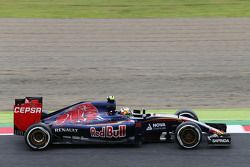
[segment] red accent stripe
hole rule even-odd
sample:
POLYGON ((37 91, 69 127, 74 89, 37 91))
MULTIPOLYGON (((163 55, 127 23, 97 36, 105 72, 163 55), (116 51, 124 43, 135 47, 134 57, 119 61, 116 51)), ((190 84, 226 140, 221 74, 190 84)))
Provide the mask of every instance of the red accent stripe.
POLYGON ((13 133, 14 131, 12 127, 3 127, 5 128, 0 128, 0 134, 13 133))
POLYGON ((250 131, 250 126, 243 126, 244 130, 246 131, 250 131))

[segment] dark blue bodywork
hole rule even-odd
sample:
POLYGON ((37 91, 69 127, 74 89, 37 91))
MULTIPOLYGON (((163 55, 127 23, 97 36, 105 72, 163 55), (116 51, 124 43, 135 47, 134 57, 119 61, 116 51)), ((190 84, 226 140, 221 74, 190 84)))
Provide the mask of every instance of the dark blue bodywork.
POLYGON ((101 141, 124 142, 133 141, 135 137, 140 130, 140 127, 138 128, 135 127, 137 121, 125 115, 122 115, 115 111, 116 109, 116 102, 107 102, 101 101, 99 102, 80 102, 47 115, 45 115, 41 122, 45 123, 51 128, 53 135, 54 142, 84 142, 101 141), (87 120, 82 119, 84 114, 89 111, 83 107, 79 109, 79 106, 85 106, 87 104, 95 107, 94 115, 91 119, 87 120), (66 120, 59 123, 57 122, 60 117, 66 120))
POLYGON ((69 144, 90 143, 130 143, 136 146, 140 145, 144 142, 173 141, 172 135, 180 146, 188 149, 196 147, 202 140, 203 133, 207 133, 208 144, 217 145, 227 145, 231 143, 230 135, 226 133, 226 124, 206 123, 198 122, 198 118, 194 112, 185 110, 179 111, 174 114, 150 114, 145 111, 135 110, 132 112, 128 110, 130 109, 118 111, 116 109, 116 103, 113 96, 109 96, 106 101, 97 101, 91 102, 85 101, 77 103, 48 114, 42 111, 42 97, 27 97, 23 99, 16 99, 14 109, 14 127, 16 135, 24 135, 26 143, 31 149, 38 150, 44 149, 51 143, 65 143, 69 144))
POLYGON ((165 138, 170 136, 169 133, 174 133, 176 128, 182 123, 188 121, 194 122, 196 124, 201 128, 203 132, 210 133, 220 133, 220 130, 214 128, 204 123, 186 117, 174 115, 162 114, 145 114, 147 113, 134 114, 130 116, 122 115, 116 109, 116 105, 115 101, 109 101, 87 102, 84 101, 67 107, 43 116, 41 122, 49 126, 53 135, 53 143, 78 143, 95 142, 99 143, 104 142, 116 142, 129 143, 133 142, 138 138, 143 138, 143 141, 160 141, 164 132, 165 134, 165 138))

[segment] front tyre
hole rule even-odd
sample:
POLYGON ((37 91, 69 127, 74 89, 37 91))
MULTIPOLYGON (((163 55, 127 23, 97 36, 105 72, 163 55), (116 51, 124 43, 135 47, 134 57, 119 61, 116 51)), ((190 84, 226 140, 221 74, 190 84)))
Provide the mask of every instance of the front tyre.
POLYGON ((175 134, 175 139, 178 144, 181 148, 187 149, 191 149, 195 148, 199 145, 202 140, 202 131, 200 127, 196 124, 192 122, 182 122, 177 128, 175 134))
POLYGON ((51 130, 44 124, 35 124, 28 128, 28 129, 25 133, 25 141, 28 146, 29 147, 34 150, 42 150, 46 149, 52 140, 51 130))

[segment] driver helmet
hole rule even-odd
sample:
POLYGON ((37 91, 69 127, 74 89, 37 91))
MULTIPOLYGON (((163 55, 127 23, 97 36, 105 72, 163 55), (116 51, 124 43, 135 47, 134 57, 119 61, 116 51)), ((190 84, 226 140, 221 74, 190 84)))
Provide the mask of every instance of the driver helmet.
POLYGON ((120 114, 123 115, 128 115, 128 116, 132 115, 132 112, 131 112, 129 107, 122 107, 120 110, 120 114))

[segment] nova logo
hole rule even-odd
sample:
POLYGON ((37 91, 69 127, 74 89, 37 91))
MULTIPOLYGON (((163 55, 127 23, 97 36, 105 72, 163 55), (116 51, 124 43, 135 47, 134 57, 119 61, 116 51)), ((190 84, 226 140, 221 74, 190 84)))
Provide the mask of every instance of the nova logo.
POLYGON ((126 125, 119 125, 118 129, 114 130, 112 126, 101 127, 103 128, 100 131, 96 130, 95 126, 90 128, 90 133, 91 137, 95 137, 108 138, 117 138, 126 137, 126 125))
POLYGON ((164 123, 155 123, 151 124, 149 123, 147 128, 146 129, 147 131, 156 130, 161 130, 166 129, 166 124, 164 123))
POLYGON ((32 107, 15 107, 14 109, 14 113, 22 113, 23 114, 30 113, 34 114, 35 113, 41 113, 42 112, 42 108, 32 107))
POLYGON ((166 127, 166 124, 164 123, 154 123, 153 126, 153 128, 157 128, 166 127))

